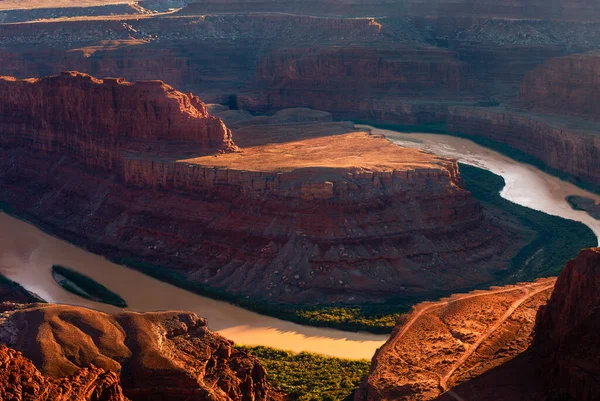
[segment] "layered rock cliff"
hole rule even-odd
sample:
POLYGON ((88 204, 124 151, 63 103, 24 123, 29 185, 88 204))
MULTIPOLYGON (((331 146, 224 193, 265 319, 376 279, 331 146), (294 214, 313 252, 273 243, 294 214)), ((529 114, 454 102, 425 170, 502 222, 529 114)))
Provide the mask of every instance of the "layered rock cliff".
MULTIPOLYGON (((272 62, 297 64, 309 70, 302 73, 307 106, 312 95, 316 97, 313 107, 319 102, 337 112, 343 105, 348 113, 368 110, 370 98, 378 112, 399 108, 394 101, 404 97, 404 103, 419 106, 424 98, 432 102, 465 95, 467 99, 487 100, 514 96, 525 73, 550 58, 597 48, 600 34, 598 23, 556 22, 524 19, 471 18, 449 13, 436 17, 344 18, 342 13, 330 18, 318 18, 307 15, 257 14, 234 15, 229 12, 225 15, 158 16, 150 18, 99 19, 0 25, 0 74, 22 77, 44 76, 66 70, 78 70, 98 76, 120 76, 130 80, 160 79, 183 91, 193 91, 205 100, 224 102, 232 95, 248 96, 249 89, 256 104, 270 88, 262 72, 256 75, 255 67, 263 68, 272 62), (327 68, 344 73, 336 79, 314 80, 320 74, 327 76, 327 68), (336 91, 363 81, 359 90, 345 91, 336 97, 336 91), (363 105, 359 108, 347 100, 348 95, 357 95, 363 105), (325 82, 325 91, 308 84, 325 82), (391 79, 391 72, 407 79, 391 79), (432 90, 436 85, 443 89, 441 94, 432 90), (406 101, 415 95, 420 101, 406 101)), ((291 80, 288 94, 282 80, 274 89, 281 92, 281 100, 302 101, 297 82, 291 80)), ((400 112, 395 122, 403 123, 400 112)), ((265 101, 260 104, 263 108, 270 105, 265 101)))
MULTIPOLYGON (((451 286, 459 288, 490 280, 494 271, 505 269, 513 251, 508 237, 520 238, 520 234, 492 223, 483 213, 480 207, 460 185, 455 164, 443 160, 427 167, 378 171, 361 168, 296 168, 289 171, 249 171, 244 168, 215 168, 200 164, 156 162, 146 159, 127 159, 124 180, 108 175, 89 174, 79 164, 64 158, 48 158, 20 149, 3 151, 1 199, 22 213, 69 239, 107 256, 141 261, 175 270, 193 280, 234 293, 288 302, 308 302, 380 300, 398 295, 398 285, 409 296, 451 286), (485 264, 486 269, 472 270, 471 266, 485 264)), ((367 138, 346 140, 349 146, 373 142, 373 150, 388 142, 367 138)), ((328 155, 335 151, 336 142, 325 137, 318 146, 329 145, 328 155)), ((302 148, 311 144, 293 144, 302 148)))
POLYGON ((209 331, 204 320, 191 313, 179 312, 106 314, 82 308, 56 305, 24 306, 4 304, 0 324, 0 339, 32 360, 42 373, 54 379, 43 378, 33 366, 15 351, 0 347, 0 354, 8 360, 0 362, 0 368, 12 379, 0 391, 31 393, 39 398, 23 398, 29 400, 80 400, 115 401, 124 399, 119 383, 120 378, 124 394, 131 400, 161 400, 262 401, 280 399, 280 395, 269 388, 266 382, 266 372, 256 358, 235 349, 230 341, 209 331), (14 375, 23 387, 15 383, 14 375))
MULTIPOLYGON (((365 47, 289 49, 275 51, 260 60, 256 68, 256 86, 268 90, 261 108, 309 107, 328 111, 337 116, 358 119, 383 120, 386 114, 391 115, 395 114, 418 115, 407 106, 418 102, 398 99, 410 97, 458 98, 460 94, 469 90, 471 85, 468 78, 469 69, 467 64, 459 60, 456 54, 450 51, 430 46, 419 48, 397 46, 393 48, 380 49, 365 47), (407 105, 398 107, 398 103, 407 105)), ((256 109, 257 105, 250 103, 248 107, 256 109)))
POLYGON ((529 110, 560 114, 568 114, 587 118, 600 119, 600 53, 586 53, 551 59, 541 66, 527 74, 521 86, 519 100, 523 107, 529 110))
POLYGON ((79 369, 71 375, 60 379, 47 377, 40 373, 30 360, 18 352, 0 344, 0 399, 18 401, 126 401, 121 389, 118 377, 115 373, 91 366, 86 368, 79 369))
POLYGON ((600 151, 600 138, 597 124, 556 118, 555 116, 530 114, 495 108, 449 107, 448 129, 475 137, 482 137, 511 147, 532 156, 547 166, 570 175, 575 180, 596 185, 600 185, 600 166, 597 162, 600 151))
POLYGON ((592 401, 600 398, 600 341, 598 337, 600 330, 600 248, 582 250, 579 256, 568 263, 558 279, 553 293, 546 306, 540 309, 536 323, 533 350, 541 354, 545 359, 542 372, 545 387, 551 392, 560 393, 580 401, 592 401))
POLYGON ((161 81, 145 81, 132 84, 122 79, 110 79, 98 80, 88 75, 76 72, 67 72, 58 76, 41 79, 17 80, 10 77, 0 78, 0 140, 4 146, 25 146, 40 153, 55 154, 67 154, 89 166, 112 170, 121 166, 121 151, 140 149, 167 148, 173 143, 185 142, 187 147, 200 154, 236 150, 230 132, 220 119, 208 115, 206 107, 197 97, 180 93, 161 81))

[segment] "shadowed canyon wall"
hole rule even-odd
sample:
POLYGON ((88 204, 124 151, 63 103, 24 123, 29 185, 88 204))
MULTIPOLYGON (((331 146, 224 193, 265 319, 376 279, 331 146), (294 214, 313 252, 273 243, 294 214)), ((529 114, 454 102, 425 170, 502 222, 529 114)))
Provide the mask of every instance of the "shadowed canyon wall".
POLYGON ((598 381, 600 374, 600 348, 597 335, 600 325, 600 249, 596 248, 582 251, 578 257, 568 263, 558 280, 553 293, 547 305, 540 310, 536 324, 534 349, 546 358, 543 368, 544 386, 551 392, 569 395, 573 400, 590 401, 600 398, 600 385, 598 381))
POLYGON ((578 54, 552 59, 527 74, 520 89, 520 102, 524 109, 555 114, 565 114, 587 118, 600 119, 600 100, 599 96, 600 84, 600 53, 593 53, 578 54))
POLYGON ((600 167, 597 162, 597 158, 600 151, 600 137, 594 125, 570 126, 551 116, 529 114, 494 108, 451 107, 448 119, 448 129, 477 137, 484 137, 522 151, 536 158, 552 168, 559 171, 564 172, 582 181, 596 185, 600 184, 600 167))

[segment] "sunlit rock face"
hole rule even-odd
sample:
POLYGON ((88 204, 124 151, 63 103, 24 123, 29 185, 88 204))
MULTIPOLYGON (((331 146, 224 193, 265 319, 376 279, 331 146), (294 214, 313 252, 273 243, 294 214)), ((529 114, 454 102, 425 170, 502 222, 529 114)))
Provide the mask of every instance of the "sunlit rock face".
POLYGON ((132 84, 122 79, 110 79, 98 80, 88 75, 76 72, 67 72, 60 75, 41 79, 17 80, 8 76, 0 79, 0 138, 5 145, 16 146, 25 146, 47 154, 67 154, 82 161, 87 165, 108 169, 117 169, 122 162, 121 151, 165 147, 174 142, 185 142, 198 153, 211 153, 236 150, 230 132, 220 119, 210 116, 205 106, 197 97, 179 92, 160 81, 145 81, 132 84))
POLYGON ((93 401, 151 400, 200 401, 272 401, 281 399, 280 394, 270 388, 266 381, 266 372, 256 358, 234 348, 231 342, 208 329, 206 320, 188 312, 122 313, 111 315, 85 308, 62 305, 27 305, 3 304, 0 322, 0 339, 18 352, 4 346, 0 347, 0 376, 7 377, 0 385, 0 394, 17 396, 2 399, 93 401))
POLYGON ((24 357, 21 352, 8 348, 4 345, 0 345, 0 397, 5 400, 56 401, 127 401, 122 392, 118 375, 116 373, 92 366, 76 370, 72 375, 59 379, 46 376, 39 371, 28 358, 24 357))

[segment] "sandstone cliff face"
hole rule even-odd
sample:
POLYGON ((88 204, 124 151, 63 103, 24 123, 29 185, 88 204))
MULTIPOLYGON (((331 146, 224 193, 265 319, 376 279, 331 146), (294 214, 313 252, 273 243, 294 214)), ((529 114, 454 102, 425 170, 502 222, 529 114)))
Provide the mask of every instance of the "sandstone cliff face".
POLYGON ((566 125, 551 116, 540 116, 508 111, 501 109, 458 107, 450 107, 448 121, 448 129, 474 136, 484 137, 522 151, 536 158, 552 168, 566 173, 580 180, 597 185, 600 184, 600 166, 597 162, 600 152, 600 137, 593 126, 588 129, 585 125, 579 128, 566 125))
POLYGON ((50 378, 41 374, 31 361, 18 352, 0 344, 0 400, 25 401, 126 401, 121 389, 118 377, 115 373, 91 366, 83 369, 79 369, 70 376, 60 379, 50 378))
MULTIPOLYGON (((279 399, 279 395, 269 388, 266 382, 266 372, 255 358, 233 348, 231 342, 209 331, 204 320, 191 313, 179 312, 139 313, 122 313, 113 316, 87 309, 60 305, 43 305, 27 307, 7 307, 0 322, 0 339, 32 360, 44 374, 59 378, 69 376, 65 379, 43 379, 50 383, 70 383, 72 390, 63 396, 65 400, 81 400, 114 401, 124 399, 119 384, 120 375, 124 394, 131 400, 265 401, 279 399), (80 369, 91 364, 97 367, 80 369)), ((26 372, 23 376, 39 378, 41 374, 26 372)), ((0 356, 4 350, 11 355, 17 355, 15 351, 0 348, 0 356)), ((64 399, 48 397, 38 399, 59 400, 64 399)), ((29 361, 26 370, 34 369, 29 361)), ((2 364, 11 371, 13 365, 2 364)), ((19 387, 12 385, 12 392, 19 387)), ((28 384, 26 388, 38 388, 28 384)))
MULTIPOLYGON (((202 99, 221 102, 227 100, 228 95, 237 92, 251 74, 255 55, 259 51, 257 43, 246 42, 242 44, 232 43, 222 39, 202 42, 185 40, 155 44, 143 40, 112 39, 110 34, 97 43, 78 45, 68 49, 48 47, 38 48, 12 48, 0 50, 1 67, 0 74, 24 78, 57 75, 64 71, 74 70, 84 72, 96 77, 123 77, 132 82, 143 80, 161 80, 181 91, 186 92, 202 93, 202 99)), ((53 30, 47 29, 50 35, 58 34, 53 30)))
POLYGON ((419 106, 418 102, 400 99, 412 96, 422 98, 456 98, 471 88, 468 76, 468 66, 457 58, 455 52, 433 47, 412 48, 407 46, 396 46, 390 50, 365 47, 333 48, 311 48, 278 50, 261 59, 256 66, 255 87, 266 90, 266 94, 253 99, 243 96, 239 106, 255 110, 294 107, 307 107, 329 111, 339 117, 377 121, 400 119, 408 122, 412 119, 421 121, 417 107, 429 112, 429 119, 437 118, 434 101, 419 106))
POLYGON ((600 120, 600 53, 588 53, 568 56, 566 57, 554 58, 527 74, 520 89, 520 103, 527 109, 558 114, 567 114, 600 120))
POLYGON ((90 166, 115 170, 121 163, 121 150, 149 148, 170 142, 184 141, 190 148, 199 153, 236 150, 230 132, 220 119, 208 115, 205 105, 195 96, 182 94, 160 81, 147 81, 131 84, 121 79, 97 80, 88 75, 75 72, 67 72, 59 76, 42 79, 18 80, 8 77, 0 79, 0 140, 6 146, 26 146, 33 150, 50 154, 68 154, 90 166))
POLYGON ((600 249, 596 248, 582 251, 578 257, 569 262, 557 281, 556 286, 547 305, 540 310, 536 324, 534 350, 542 355, 545 360, 543 367, 543 377, 545 386, 554 392, 564 394, 581 401, 592 401, 600 398, 600 346, 598 336, 600 329, 600 249))
POLYGON ((399 92, 408 95, 434 89, 437 96, 442 96, 446 93, 453 95, 469 87, 465 76, 468 71, 467 65, 458 60, 453 52, 435 47, 412 48, 399 46, 395 49, 376 49, 365 47, 359 47, 339 49, 332 48, 292 49, 280 50, 272 53, 261 61, 257 67, 256 73, 258 82, 266 81, 273 91, 280 88, 300 89, 304 86, 326 90, 329 85, 333 89, 354 91, 369 88, 373 91, 384 91, 399 92))

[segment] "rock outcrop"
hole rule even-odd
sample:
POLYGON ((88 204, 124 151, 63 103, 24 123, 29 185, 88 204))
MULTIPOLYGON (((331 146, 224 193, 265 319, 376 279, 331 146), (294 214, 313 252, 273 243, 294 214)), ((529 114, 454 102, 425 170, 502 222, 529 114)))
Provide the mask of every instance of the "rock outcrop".
MULTIPOLYGON (((125 313, 111 315, 83 308, 50 304, 26 307, 5 305, 0 324, 0 339, 32 360, 42 373, 57 379, 46 379, 34 370, 33 365, 22 357, 15 362, 0 363, 0 371, 4 366, 8 376, 13 375, 17 366, 23 373, 23 391, 41 391, 38 386, 56 383, 65 400, 115 401, 124 399, 119 386, 119 376, 122 383, 123 393, 131 400, 263 401, 280 399, 280 395, 267 386, 265 371, 256 358, 234 348, 231 342, 208 330, 205 320, 187 312, 125 313)), ((18 355, 15 351, 0 348, 0 355, 5 352, 14 359, 18 355)), ((4 391, 20 391, 14 380, 4 391)), ((60 392, 58 396, 38 399, 62 400, 60 392)))
POLYGON ((600 220, 600 204, 596 203, 594 199, 582 196, 574 195, 569 195, 566 199, 574 210, 581 210, 586 211, 589 215, 598 220, 600 220))
POLYGON ((4 146, 25 146, 40 153, 53 154, 67 154, 89 166, 115 171, 122 163, 122 152, 140 149, 167 149, 174 144, 184 142, 186 147, 200 154, 235 150, 230 131, 221 120, 209 115, 204 104, 195 96, 181 93, 160 81, 145 81, 132 84, 122 79, 108 78, 100 80, 79 72, 66 72, 58 76, 41 79, 16 80, 10 77, 0 78, 0 140, 4 146))
POLYGON ((600 341, 598 337, 600 330, 600 248, 582 250, 579 256, 568 263, 558 279, 553 293, 546 306, 540 309, 535 329, 535 341, 532 349, 544 358, 543 373, 544 386, 550 392, 566 395, 578 401, 590 401, 600 399, 600 341))
MULTIPOLYGON (((535 295, 544 297, 538 299, 537 306, 530 303, 528 313, 517 311, 500 326, 496 327, 486 346, 486 341, 474 348, 468 346, 467 351, 474 350, 473 355, 487 359, 494 366, 494 361, 503 363, 484 373, 471 368, 467 362, 462 371, 472 378, 458 385, 442 375, 433 378, 450 385, 451 389, 441 386, 446 392, 438 397, 424 396, 422 391, 429 383, 423 380, 431 370, 416 370, 412 365, 430 357, 431 352, 426 350, 416 359, 413 354, 419 355, 419 347, 409 342, 413 329, 404 334, 406 338, 402 339, 400 329, 407 326, 411 321, 401 321, 389 342, 379 351, 374 359, 371 375, 366 379, 361 395, 378 394, 375 390, 386 390, 388 395, 403 394, 405 400, 421 400, 434 399, 438 401, 475 400, 506 401, 520 400, 539 401, 573 400, 582 401, 597 400, 600 396, 600 347, 598 335, 600 316, 599 310, 600 296, 600 248, 582 250, 579 256, 569 262, 556 281, 550 297, 546 302, 548 292, 535 295), (518 335, 532 345, 524 352, 513 344, 508 347, 496 348, 506 343, 515 332, 510 330, 510 326, 517 330, 518 335), (411 376, 399 376, 392 366, 411 363, 411 376), (407 386, 398 385, 403 382, 413 386, 424 383, 407 396, 407 386), (403 341, 407 346, 406 356, 393 350, 400 350, 403 341), (412 377, 421 378, 415 383, 409 383, 412 377), (397 383, 395 387, 385 387, 389 383, 397 383), (513 354, 508 360, 503 357, 507 355, 513 354), (527 321, 517 322, 525 316, 527 321)), ((489 316, 488 303, 475 302, 468 308, 455 308, 443 314, 443 323, 459 321, 463 309, 470 314, 489 316)), ((426 310, 420 320, 422 326, 436 322, 430 316, 436 312, 426 310)), ((448 358, 455 358, 456 349, 448 349, 434 350, 440 353, 446 350, 448 358)), ((454 341, 463 339, 464 331, 453 330, 454 341)), ((465 324, 470 328, 475 327, 468 318, 465 324)), ((524 291, 521 296, 531 296, 532 291, 524 291)), ((464 347, 458 347, 459 352, 465 352, 464 347)), ((412 326, 420 326, 416 321, 412 326)), ((460 368, 455 373, 460 376, 460 368)))
POLYGON ((541 115, 510 111, 498 108, 450 107, 448 122, 448 129, 472 136, 486 138, 499 143, 504 144, 531 156, 551 168, 565 173, 577 180, 595 185, 600 185, 600 166, 597 162, 600 152, 600 137, 597 133, 600 125, 591 122, 573 121, 557 118, 551 115, 541 115))
POLYGON ((71 375, 60 379, 47 377, 40 373, 30 360, 25 357, 21 353, 9 348, 4 345, 0 345, 0 400, 22 401, 127 401, 121 390, 118 374, 91 366, 77 370, 71 375))

